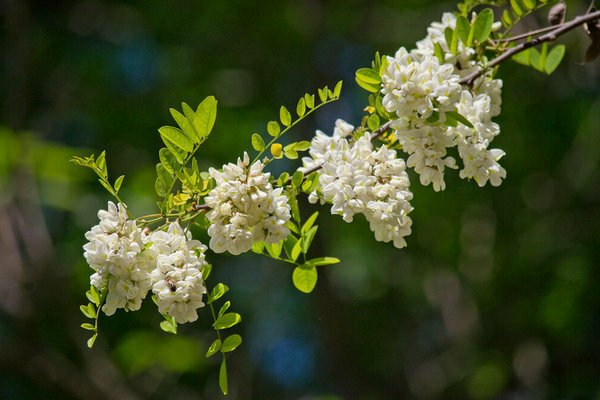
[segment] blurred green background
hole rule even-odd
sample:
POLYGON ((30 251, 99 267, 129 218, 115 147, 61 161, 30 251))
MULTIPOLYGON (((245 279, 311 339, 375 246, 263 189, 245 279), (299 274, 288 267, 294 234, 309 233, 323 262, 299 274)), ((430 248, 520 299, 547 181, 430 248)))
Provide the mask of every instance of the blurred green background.
MULTIPOLYGON (((198 155, 204 168, 235 160, 249 146, 252 132, 266 132, 266 122, 277 117, 280 104, 293 108, 303 93, 344 80, 341 100, 318 111, 290 134, 296 139, 310 139, 317 127, 330 134, 336 117, 358 125, 368 96, 354 83, 354 70, 369 65, 376 50, 392 55, 399 46, 411 47, 444 11, 455 10, 455 3, 429 0, 248 2, 242 1, 67 1, 3 0, 1 100, 0 141, 0 399, 217 399, 218 360, 203 357, 214 336, 205 312, 196 323, 181 326, 176 337, 159 330, 160 317, 148 298, 141 311, 100 318, 100 336, 93 350, 88 350, 78 305, 84 303, 91 270, 82 256, 83 233, 97 222, 96 212, 110 199, 89 171, 68 163, 70 156, 106 151, 111 178, 126 174, 121 196, 137 216, 154 211, 154 166, 161 143, 156 128, 172 123, 168 110, 184 101, 195 106, 209 94, 220 100, 216 128, 198 155)), ((559 39, 568 48, 566 59, 551 78, 508 61, 498 73, 504 82, 501 134, 493 144, 508 153, 501 161, 509 176, 499 189, 460 180, 455 170, 446 174, 447 190, 439 193, 420 185, 411 170, 414 196, 413 231, 405 250, 375 241, 364 218, 348 225, 321 206, 320 231, 311 252, 341 258, 341 264, 323 267, 314 293, 306 296, 292 287, 291 268, 251 254, 236 257, 208 254, 215 267, 213 279, 229 285, 232 310, 242 313, 243 323, 234 329, 245 341, 229 360, 230 399, 600 399, 600 110, 598 62, 581 66, 587 40, 581 29, 559 39)), ((522 30, 545 25, 543 14, 525 19, 522 30)), ((298 165, 282 159, 270 166, 275 174, 298 165)), ((584 10, 588 4, 568 1, 570 17, 584 10)), ((312 212, 304 197, 301 210, 305 218, 312 212)))

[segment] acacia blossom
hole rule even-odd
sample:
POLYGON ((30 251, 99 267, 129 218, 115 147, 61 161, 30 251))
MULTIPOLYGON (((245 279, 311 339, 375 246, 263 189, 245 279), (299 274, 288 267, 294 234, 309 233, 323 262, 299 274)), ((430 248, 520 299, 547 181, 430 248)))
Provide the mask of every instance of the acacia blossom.
MULTIPOLYGON (((356 141, 345 137, 328 137, 321 132, 311 143, 311 155, 315 154, 319 160, 324 160, 319 178, 323 200, 332 202, 331 213, 341 215, 346 222, 351 222, 355 214, 363 214, 370 223, 370 228, 375 234, 376 240, 386 242, 393 241, 395 247, 400 248, 407 246, 404 237, 410 234, 412 221, 408 215, 412 209, 409 201, 413 198, 409 188, 409 180, 405 170, 404 160, 397 158, 395 150, 390 150, 384 145, 378 150, 374 151, 368 131, 356 141), (328 143, 326 147, 322 146, 324 142, 328 143), (327 149, 324 153, 323 148, 327 149)), ((303 158, 304 168, 318 161, 314 158, 303 158)), ((336 126, 350 127, 344 121, 337 121, 336 126)), ((316 202, 316 192, 309 200, 316 202)))
POLYGON ((283 193, 283 188, 274 189, 269 181, 270 173, 263 173, 264 164, 259 160, 250 166, 249 156, 245 152, 243 160, 238 158, 237 164, 230 163, 223 166, 222 173, 213 168, 208 169, 210 176, 216 180, 216 186, 205 198, 205 202, 211 209, 206 215, 211 224, 207 232, 211 238, 209 245, 212 250, 218 253, 228 251, 232 254, 236 255, 250 250, 253 243, 263 241, 267 244, 276 243, 286 238, 291 233, 285 225, 290 219, 290 208, 287 197, 283 193))

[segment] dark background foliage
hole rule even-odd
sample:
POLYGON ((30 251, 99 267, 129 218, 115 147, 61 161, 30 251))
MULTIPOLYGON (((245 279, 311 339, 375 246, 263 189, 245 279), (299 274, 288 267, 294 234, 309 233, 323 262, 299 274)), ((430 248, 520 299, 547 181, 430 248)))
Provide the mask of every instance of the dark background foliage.
MULTIPOLYGON (((100 317, 101 334, 93 350, 86 349, 79 304, 84 302, 90 271, 82 255, 83 233, 97 222, 96 213, 110 198, 88 172, 67 162, 72 154, 86 155, 106 149, 111 177, 127 174, 122 191, 124 199, 137 216, 154 211, 154 168, 161 143, 156 128, 172 123, 168 110, 183 101, 196 105, 209 94, 220 100, 216 128, 198 155, 204 168, 233 160, 250 146, 250 134, 265 131, 267 120, 276 118, 281 103, 291 108, 304 92, 345 80, 341 100, 319 111, 290 134, 296 139, 309 139, 317 128, 330 134, 336 117, 358 124, 368 96, 353 82, 354 70, 369 65, 376 50, 389 54, 425 36, 426 26, 456 5, 434 1, 288 1, 272 2, 218 1, 61 1, 5 0, 2 4, 2 107, 0 146, 0 398, 218 399, 217 360, 203 358, 214 337, 205 312, 196 323, 184 325, 176 337, 159 330, 160 318, 148 298, 141 311, 100 317)), ((478 188, 476 184, 458 179, 456 170, 447 173, 447 190, 440 193, 419 185, 413 172, 413 230, 405 250, 375 241, 364 218, 348 225, 322 207, 319 233, 311 252, 341 258, 341 264, 323 267, 314 293, 306 296, 292 287, 290 267, 250 254, 236 257, 208 254, 215 267, 215 278, 229 285, 232 310, 242 313, 243 323, 236 329, 245 341, 229 360, 231 399, 479 399, 600 398, 600 280, 598 270, 600 223, 600 114, 598 62, 581 66, 587 39, 581 30, 559 39, 568 46, 566 59, 551 77, 510 62, 503 64, 498 76, 504 80, 503 113, 496 119, 503 131, 493 144, 508 153, 502 161, 509 174, 501 188, 478 188)), ((526 18, 520 31, 545 24, 545 15, 526 18)), ((274 173, 297 167, 295 163, 281 160, 271 166, 274 173)), ((574 16, 588 5, 573 0, 568 14, 574 16)), ((303 216, 313 212, 302 198, 303 216)))

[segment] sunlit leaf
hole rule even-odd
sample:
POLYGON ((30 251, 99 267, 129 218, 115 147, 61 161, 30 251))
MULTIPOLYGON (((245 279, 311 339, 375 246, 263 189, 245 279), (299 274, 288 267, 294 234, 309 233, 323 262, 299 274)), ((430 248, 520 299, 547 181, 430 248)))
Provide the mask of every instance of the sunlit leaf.
POLYGON ((242 343, 242 339, 240 335, 236 334, 233 334, 225 339, 222 346, 222 351, 225 352, 230 352, 234 350, 242 343))
POLYGON ((254 133, 251 138, 251 142, 254 149, 259 152, 263 151, 265 147, 265 143, 261 136, 259 134, 255 133, 254 133))
POLYGON ((317 271, 315 267, 310 265, 302 265, 295 268, 292 276, 292 280, 296 288, 301 291, 305 293, 310 293, 314 288, 317 282, 318 276, 317 271))
POLYGON ((206 353, 205 357, 208 358, 217 353, 221 348, 221 341, 218 339, 216 339, 210 346, 206 353))
POLYGON ((231 327, 241 322, 241 317, 239 314, 235 313, 226 313, 217 319, 217 321, 212 326, 216 329, 226 329, 231 327))

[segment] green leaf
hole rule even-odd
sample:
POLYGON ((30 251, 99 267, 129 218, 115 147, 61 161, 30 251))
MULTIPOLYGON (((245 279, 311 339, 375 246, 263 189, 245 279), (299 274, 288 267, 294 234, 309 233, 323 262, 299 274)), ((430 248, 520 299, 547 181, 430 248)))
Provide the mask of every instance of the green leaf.
POLYGON ((434 42, 434 53, 435 55, 438 59, 441 65, 444 62, 445 58, 444 52, 438 42, 434 42))
POLYGON ((544 66, 545 71, 548 75, 552 73, 559 65, 563 58, 565 53, 565 46, 561 44, 556 46, 548 53, 545 65, 544 66))
POLYGON ((287 108, 283 106, 281 106, 280 111, 280 119, 281 121, 284 126, 289 126, 291 123, 291 115, 287 108))
POLYGON ((194 121, 197 130, 201 140, 208 136, 212 130, 216 120, 217 110, 217 100, 212 96, 208 96, 200 103, 196 111, 194 121))
POLYGON ((294 144, 294 150, 299 151, 305 151, 309 149, 311 145, 312 144, 308 141, 301 141, 294 144))
POLYGON ((377 84, 381 83, 381 79, 378 73, 374 70, 370 68, 362 68, 356 71, 356 77, 364 82, 373 84, 377 84))
POLYGON ((341 261, 337 258, 333 257, 318 257, 320 258, 315 258, 308 261, 307 262, 307 263, 316 267, 317 266, 327 265, 339 263, 341 261))
POLYGON ((232 302, 228 301, 224 303, 218 313, 218 317, 221 317, 229 308, 232 302))
POLYGON ((446 27, 444 31, 444 35, 446 42, 447 45, 449 49, 451 45, 454 32, 453 31, 450 27, 446 27))
POLYGON ((298 154, 296 150, 292 149, 288 149, 284 151, 285 156, 289 159, 296 159, 298 158, 298 154))
POLYGON ((259 134, 255 133, 254 133, 251 138, 251 142, 254 149, 259 152, 263 151, 265 147, 265 143, 261 136, 259 134))
POLYGON ((165 320, 160 323, 160 328, 167 333, 176 334, 177 332, 176 326, 174 325, 169 321, 165 320))
POLYGON ((208 358, 217 353, 221 348, 221 340, 217 339, 210 345, 210 346, 206 353, 205 357, 208 358))
POLYGON ((122 184, 123 180, 125 176, 123 175, 122 175, 116 179, 114 186, 115 192, 119 193, 118 192, 122 184))
POLYGON ((528 66, 530 65, 530 57, 531 51, 530 53, 531 48, 526 50, 518 53, 512 56, 512 60, 523 65, 528 66))
MULTIPOLYGON (((158 163, 156 166, 157 178, 166 186, 170 186, 172 182, 173 179, 171 173, 170 174, 162 163, 158 163)), ((168 151, 168 149, 163 149, 168 151)))
POLYGON ((371 131, 374 131, 378 129, 380 125, 380 120, 378 115, 377 114, 373 114, 368 118, 367 123, 368 126, 371 131))
POLYGON ((494 15, 492 9, 486 8, 478 14, 475 20, 471 29, 473 30, 473 38, 480 43, 482 43, 487 39, 490 34, 492 29, 492 25, 494 21, 494 15))
POLYGON ((90 288, 89 292, 92 298, 93 299, 89 300, 97 306, 101 305, 100 304, 100 293, 97 288, 93 285, 91 285, 90 288))
POLYGON ((534 48, 530 48, 529 50, 530 54, 530 65, 537 70, 541 72, 544 72, 543 66, 541 63, 541 55, 538 50, 534 48))
POLYGON ((96 160, 96 165, 101 171, 103 177, 106 178, 107 176, 107 169, 105 157, 105 151, 103 151, 98 157, 96 160))
POLYGON ((289 173, 285 172, 283 172, 279 177, 277 180, 277 185, 282 186, 284 186, 287 182, 289 178, 289 173))
POLYGON ((313 95, 309 95, 308 93, 304 95, 305 102, 307 107, 311 109, 315 108, 314 107, 314 100, 315 98, 313 93, 313 95))
POLYGON ((161 148, 159 151, 159 157, 163 166, 168 173, 172 174, 177 170, 178 170, 183 162, 179 162, 173 153, 167 148, 161 148))
POLYGON ((275 243, 267 245, 265 245, 265 249, 266 248, 268 253, 274 258, 279 258, 280 255, 282 250, 282 241, 275 243))
POLYGON ((302 247, 303 241, 304 240, 297 240, 294 246, 291 251, 290 258, 294 261, 296 261, 302 251, 303 245, 302 247))
POLYGON ((307 253, 313 240, 318 228, 318 225, 311 227, 303 238, 303 246, 302 251, 305 255, 307 253))
POLYGON ((303 117, 306 111, 306 107, 304 98, 300 98, 298 102, 296 110, 299 117, 303 117))
POLYGON ((327 99, 327 89, 326 87, 323 89, 318 88, 318 95, 322 103, 326 101, 327 99))
POLYGON ((455 29, 459 39, 464 43, 462 44, 467 44, 467 42, 471 28, 471 26, 467 18, 461 15, 457 18, 456 23, 456 27, 455 29))
POLYGON ((209 304, 215 301, 224 295, 229 289, 227 286, 221 283, 218 283, 213 289, 209 297, 208 296, 207 304, 209 304))
POLYGON ((241 317, 239 314, 235 313, 226 313, 217 319, 217 321, 212 325, 216 329, 226 329, 231 327, 241 322, 241 317))
POLYGON ((258 242, 253 242, 251 250, 254 252, 260 254, 262 254, 265 247, 265 243, 262 241, 258 242))
POLYGON ((292 218, 298 223, 300 223, 300 217, 299 208, 297 200, 295 196, 289 196, 288 198, 288 202, 290 205, 292 214, 292 218))
POLYGON ((308 231, 313 225, 317 218, 319 214, 318 210, 311 215, 303 225, 301 229, 302 235, 305 235, 308 231))
POLYGON ((342 81, 340 80, 336 85, 333 92, 334 96, 334 98, 339 98, 341 92, 342 86, 342 81))
POLYGON ((95 342, 97 337, 97 333, 92 336, 92 337, 88 339, 87 344, 88 348, 92 348, 95 342))
POLYGON ((501 20, 504 26, 507 28, 511 27, 513 25, 513 21, 512 17, 508 11, 509 10, 504 10, 501 20))
POLYGON ((295 187, 299 187, 303 181, 304 175, 301 171, 295 171, 292 177, 292 186, 295 187))
POLYGON ((314 288, 316 284, 318 277, 317 271, 314 266, 306 265, 302 265, 295 268, 293 272, 292 279, 294 284, 296 288, 302 292, 306 293, 310 293, 314 288))
POLYGON ((541 72, 545 72, 545 66, 548 50, 548 43, 546 42, 545 41, 542 45, 540 55, 540 66, 542 70, 541 72))
POLYGON ((375 93, 379 92, 381 88, 379 84, 368 83, 363 81, 357 76, 355 79, 359 86, 366 90, 370 92, 375 93))
POLYGON ((236 334, 233 334, 225 339, 222 346, 222 351, 225 352, 230 352, 234 350, 242 343, 242 339, 240 335, 236 334))
POLYGON ((87 305, 81 305, 80 308, 81 312, 88 318, 92 319, 95 318, 95 313, 90 313, 87 305))
POLYGON ((94 304, 98 305, 99 303, 99 298, 97 301, 92 294, 91 290, 88 290, 86 293, 86 298, 87 296, 88 300, 94 304))
POLYGON ((459 113, 455 111, 450 111, 445 113, 447 118, 449 117, 457 121, 470 128, 474 128, 474 127, 470 121, 459 113))
POLYGON ((288 221, 285 225, 290 231, 295 233, 297 234, 301 233, 300 232, 298 228, 292 221, 288 221))
POLYGON ((89 330, 95 330, 94 324, 93 326, 91 323, 84 323, 82 325, 81 323, 81 327, 84 329, 89 330))
POLYGON ((228 386, 227 377, 226 362, 224 358, 221 364, 219 375, 219 385, 223 394, 226 395, 228 394, 228 386))
POLYGON ((534 9, 536 5, 536 1, 534 0, 521 0, 523 5, 528 9, 530 10, 534 9))
POLYGON ((267 130, 270 135, 274 137, 276 137, 278 136, 280 132, 280 128, 279 124, 275 121, 270 121, 267 125, 267 130))
POLYGON ((196 143, 199 143, 199 139, 198 134, 189 119, 174 108, 170 108, 169 110, 173 118, 184 133, 196 143))
POLYGON ((298 240, 295 236, 290 234, 283 241, 283 247, 288 257, 288 259, 292 259, 291 254, 292 256, 292 251, 298 240))
POLYGON ((180 129, 167 126, 165 126, 158 129, 162 139, 166 146, 176 158, 179 163, 183 164, 187 156, 193 149, 193 144, 190 140, 180 129))
POLYGON ((212 264, 204 264, 201 270, 202 279, 205 280, 209 277, 211 272, 212 272, 212 264))
POLYGON ((456 55, 458 51, 458 35, 456 30, 454 30, 453 33, 450 45, 450 50, 453 55, 456 55))
POLYGON ((522 16, 523 15, 523 11, 521 6, 518 1, 519 0, 510 0, 510 3, 513 14, 518 18, 522 16))

